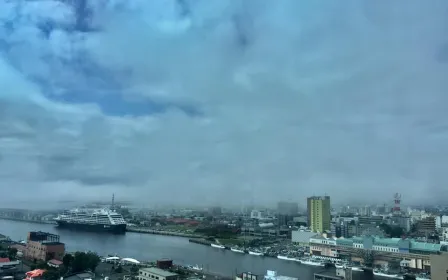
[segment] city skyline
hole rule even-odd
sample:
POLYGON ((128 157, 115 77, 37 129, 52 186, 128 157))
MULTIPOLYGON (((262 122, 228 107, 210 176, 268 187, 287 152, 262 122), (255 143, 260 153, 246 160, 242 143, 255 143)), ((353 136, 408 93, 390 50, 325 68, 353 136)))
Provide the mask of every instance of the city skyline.
POLYGON ((271 204, 291 198, 303 199, 316 193, 329 193, 335 203, 355 201, 380 202, 395 192, 402 193, 408 203, 443 203, 445 199, 440 195, 448 181, 444 167, 447 163, 447 95, 448 47, 446 39, 446 1, 393 1, 316 2, 288 1, 262 3, 258 1, 162 1, 64 1, 48 0, 44 1, 0 1, 0 197, 0 204, 31 201, 44 206, 54 200, 107 200, 113 192, 121 199, 149 205, 188 204, 271 204))

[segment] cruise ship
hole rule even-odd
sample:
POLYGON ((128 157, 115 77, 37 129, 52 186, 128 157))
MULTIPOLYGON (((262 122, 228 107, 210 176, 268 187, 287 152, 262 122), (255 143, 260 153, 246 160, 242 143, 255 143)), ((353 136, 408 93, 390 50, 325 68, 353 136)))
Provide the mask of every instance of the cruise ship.
POLYGON ((121 214, 117 213, 114 208, 114 197, 112 200, 112 205, 110 209, 102 208, 104 209, 75 209, 64 211, 53 220, 57 223, 58 227, 76 230, 103 232, 109 232, 118 234, 122 234, 126 232, 126 227, 127 225, 121 214))

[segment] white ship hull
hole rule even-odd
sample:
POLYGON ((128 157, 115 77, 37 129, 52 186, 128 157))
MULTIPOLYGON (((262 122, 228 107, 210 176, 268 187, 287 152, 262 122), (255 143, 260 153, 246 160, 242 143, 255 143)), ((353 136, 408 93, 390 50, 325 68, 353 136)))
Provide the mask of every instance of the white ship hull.
POLYGON ((303 261, 302 259, 301 264, 313 266, 324 267, 325 265, 324 263, 311 261, 303 261))
POLYGON ((294 258, 291 258, 286 256, 278 255, 277 258, 283 260, 294 261, 298 261, 294 258))
POLYGON ((380 272, 375 272, 374 270, 373 274, 376 276, 379 276, 384 277, 396 279, 404 279, 403 276, 395 274, 388 274, 380 272))
POLYGON ((212 242, 211 247, 215 248, 224 249, 225 249, 225 246, 217 244, 213 244, 212 242))
POLYGON ((358 271, 363 272, 364 270, 360 267, 355 267, 357 266, 353 267, 348 267, 353 271, 358 271))
POLYGON ((259 256, 263 256, 264 254, 260 252, 257 252, 249 251, 249 254, 252 255, 259 256))
POLYGON ((336 269, 337 268, 341 268, 339 269, 346 267, 345 265, 337 264, 335 264, 336 269))
POLYGON ((232 253, 233 252, 240 253, 246 253, 244 251, 239 249, 231 248, 232 253))

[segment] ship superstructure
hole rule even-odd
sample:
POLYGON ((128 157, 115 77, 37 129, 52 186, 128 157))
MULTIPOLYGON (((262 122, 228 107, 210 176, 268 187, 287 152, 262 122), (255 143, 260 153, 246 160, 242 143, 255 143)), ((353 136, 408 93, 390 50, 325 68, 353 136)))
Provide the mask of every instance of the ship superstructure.
POLYGON ((126 222, 123 218, 122 215, 115 211, 114 206, 113 201, 110 209, 105 208, 101 209, 96 209, 78 208, 70 210, 67 210, 62 213, 56 218, 54 219, 58 226, 64 228, 69 228, 82 230, 95 231, 103 231, 117 233, 124 233, 126 230, 126 222))

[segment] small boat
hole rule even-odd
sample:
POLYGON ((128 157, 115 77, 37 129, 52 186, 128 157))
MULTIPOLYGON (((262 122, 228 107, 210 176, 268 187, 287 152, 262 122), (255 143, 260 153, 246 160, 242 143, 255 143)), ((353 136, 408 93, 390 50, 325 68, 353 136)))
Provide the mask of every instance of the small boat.
POLYGON ((232 247, 230 250, 233 252, 241 253, 245 253, 244 250, 238 249, 240 248, 232 247))
POLYGON ((349 268, 353 271, 358 271, 362 272, 365 270, 363 268, 355 266, 346 266, 349 268))
POLYGON ((197 265, 193 266, 190 265, 186 267, 188 268, 188 269, 197 271, 201 271, 204 269, 202 268, 197 265))
POLYGON ((287 257, 289 256, 278 255, 277 258, 282 260, 295 261, 295 258, 287 257))
POLYGON ((225 249, 225 246, 217 244, 212 243, 211 246, 212 247, 221 249, 225 249))
POLYGON ((253 250, 254 251, 250 250, 249 249, 249 254, 252 255, 259 256, 263 256, 264 254, 262 252, 253 250))
POLYGON ((318 261, 311 260, 307 259, 309 260, 301 260, 301 264, 307 265, 314 266, 324 267, 325 265, 325 263, 318 261))

